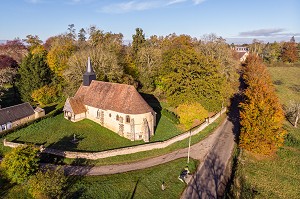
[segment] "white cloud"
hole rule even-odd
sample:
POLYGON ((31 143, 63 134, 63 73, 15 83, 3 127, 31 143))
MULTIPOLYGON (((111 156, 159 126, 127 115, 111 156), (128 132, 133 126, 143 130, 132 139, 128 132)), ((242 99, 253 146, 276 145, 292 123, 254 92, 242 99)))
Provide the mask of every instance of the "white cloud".
POLYGON ((207 0, 193 0, 194 4, 197 5, 202 3, 207 0))
MULTIPOLYGON (((100 9, 100 12, 109 13, 124 13, 134 11, 139 11, 152 9, 165 7, 170 6, 181 3, 188 2, 193 2, 195 6, 196 5, 197 5, 205 1, 206 0, 155 0, 151 1, 143 0, 133 0, 129 1, 125 1, 121 3, 110 4, 105 6, 100 9)), ((79 0, 73 0, 76 1, 81 1, 79 0)))
POLYGON ((169 2, 165 5, 171 5, 185 2, 188 0, 172 0, 168 1, 169 2))
POLYGON ((272 28, 268 29, 260 29, 243 32, 241 32, 240 31, 239 36, 249 37, 254 36, 266 36, 264 37, 273 36, 280 35, 284 34, 284 29, 282 28, 272 28))
POLYGON ((157 1, 145 2, 147 1, 130 1, 128 2, 120 3, 116 4, 112 4, 105 6, 101 9, 102 12, 111 13, 123 13, 133 11, 138 11, 151 9, 159 7, 159 2, 157 1))

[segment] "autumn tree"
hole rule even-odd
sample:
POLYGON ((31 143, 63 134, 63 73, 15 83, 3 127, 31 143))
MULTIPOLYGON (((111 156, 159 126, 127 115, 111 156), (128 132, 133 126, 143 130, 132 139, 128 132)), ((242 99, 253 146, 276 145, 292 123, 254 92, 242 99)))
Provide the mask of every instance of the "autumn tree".
POLYGON ((244 102, 240 103, 241 111, 240 115, 241 119, 240 147, 252 152, 262 154, 270 154, 283 144, 286 132, 282 129, 284 118, 284 113, 275 91, 270 77, 260 58, 255 55, 249 55, 246 61, 246 65, 243 72, 243 78, 247 86, 244 92, 244 102))
POLYGON ((16 40, 12 40, 5 42, 7 43, 1 44, 0 45, 0 54, 8 56, 12 58, 17 61, 18 64, 20 64, 23 58, 27 55, 28 51, 26 47, 23 42, 19 39, 14 39, 16 40))
POLYGON ((84 28, 81 28, 78 33, 78 41, 82 41, 80 42, 86 41, 86 32, 84 28))
POLYGON ((28 180, 28 178, 36 172, 38 168, 38 162, 39 160, 37 156, 38 150, 38 149, 33 146, 21 146, 23 147, 19 147, 15 148, 10 152, 5 155, 1 163, 1 167, 3 168, 4 172, 6 175, 11 181, 11 182, 20 184, 28 180))
POLYGON ((7 89, 5 86, 7 84, 14 85, 14 84, 16 73, 17 70, 13 68, 7 67, 6 68, 0 69, 0 100, 1 102, 1 97, 7 89))
POLYGON ((192 103, 188 103, 180 104, 177 108, 177 115, 178 113, 180 123, 183 124, 186 130, 190 129, 198 124, 199 124, 205 120, 208 116, 208 111, 204 108, 202 107, 200 103, 194 102, 192 103))
POLYGON ((12 58, 12 57, 5 55, 0 55, 0 70, 6 68, 17 68, 18 66, 18 65, 17 61, 12 58))
POLYGON ((53 40, 51 44, 51 48, 49 51, 47 55, 47 62, 51 70, 58 76, 62 76, 63 72, 68 68, 68 60, 71 55, 76 51, 76 47, 74 43, 73 39, 66 35, 60 35, 55 37, 54 42, 53 40))
POLYGON ((283 62, 287 62, 292 63, 296 62, 298 59, 298 54, 296 44, 292 42, 286 42, 283 44, 281 58, 283 62))
POLYGON ((43 53, 35 54, 29 53, 24 59, 21 64, 20 68, 18 70, 20 77, 17 82, 17 86, 23 101, 27 101, 32 102, 32 98, 31 96, 33 92, 34 91, 50 83, 51 82, 52 74, 47 63, 46 59, 46 55, 47 55, 46 51, 41 52, 43 53))

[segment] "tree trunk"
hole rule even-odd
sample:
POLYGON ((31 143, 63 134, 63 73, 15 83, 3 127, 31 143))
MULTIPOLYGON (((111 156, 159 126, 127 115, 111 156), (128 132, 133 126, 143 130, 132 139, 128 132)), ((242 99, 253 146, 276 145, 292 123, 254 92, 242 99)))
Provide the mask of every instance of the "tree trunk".
POLYGON ((295 120, 294 127, 297 128, 297 124, 299 119, 299 114, 297 114, 295 120))

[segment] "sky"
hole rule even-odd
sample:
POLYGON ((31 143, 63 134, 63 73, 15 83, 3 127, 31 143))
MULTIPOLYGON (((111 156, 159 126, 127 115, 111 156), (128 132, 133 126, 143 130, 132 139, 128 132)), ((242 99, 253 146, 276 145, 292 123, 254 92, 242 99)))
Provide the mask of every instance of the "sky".
POLYGON ((131 40, 136 28, 142 28, 147 39, 152 35, 165 36, 173 33, 190 35, 199 39, 206 34, 214 33, 226 39, 228 43, 242 43, 251 42, 254 38, 266 42, 271 41, 287 41, 293 36, 295 36, 296 41, 300 42, 300 0, 0 0, 0 40, 11 40, 17 38, 24 39, 28 35, 37 35, 44 41, 49 37, 61 34, 66 33, 69 24, 74 24, 76 31, 82 28, 87 28, 94 25, 105 32, 120 33, 124 34, 124 40, 131 40))

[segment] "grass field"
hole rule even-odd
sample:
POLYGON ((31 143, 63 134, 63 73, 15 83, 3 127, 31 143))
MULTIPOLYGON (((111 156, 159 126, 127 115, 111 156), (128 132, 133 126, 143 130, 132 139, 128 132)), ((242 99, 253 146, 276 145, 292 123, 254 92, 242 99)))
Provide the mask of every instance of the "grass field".
POLYGON ((293 99, 293 100, 300 101, 300 67, 269 67, 268 70, 271 75, 274 86, 275 84, 276 92, 277 94, 283 104, 288 105, 289 101, 293 99))
MULTIPOLYGON (((75 123, 69 121, 63 118, 63 114, 42 120, 19 130, 4 137, 10 141, 31 143, 53 148, 72 151, 100 151, 117 148, 142 144, 145 142, 141 141, 131 141, 125 138, 124 138, 92 121, 86 119, 75 123), (74 133, 79 141, 77 145, 70 141, 73 139, 74 133)), ((171 121, 164 116, 162 116, 157 127, 155 134, 151 139, 151 141, 160 141, 168 139, 182 133, 171 121)), ((4 150, 2 145, 0 148, 4 150)))
MULTIPOLYGON (((240 180, 240 182, 235 184, 233 188, 233 195, 230 197, 237 198, 282 198, 287 199, 300 197, 300 128, 294 128, 287 120, 284 125, 284 127, 288 132, 284 145, 272 157, 263 157, 250 154, 246 152, 242 152, 237 170, 236 175, 240 180)), ((273 67, 267 69, 271 72, 272 79, 275 85, 276 91, 280 99, 282 104, 287 104, 292 99, 300 101, 300 68, 288 67, 273 67)))
MULTIPOLYGON (((104 176, 90 176, 70 179, 70 184, 66 190, 65 190, 63 198, 87 198, 91 199, 95 198, 118 199, 131 198, 146 199, 153 198, 170 199, 179 198, 186 185, 177 179, 181 171, 186 165, 186 159, 179 159, 174 161, 161 165, 142 170, 119 174, 104 176), (162 192, 161 187, 162 182, 165 182, 166 189, 162 192)), ((0 191, 0 195, 5 198, 31 198, 27 193, 26 186, 15 186, 7 190, 0 191)), ((197 161, 191 160, 188 166, 190 171, 194 172, 198 163, 197 161)))

